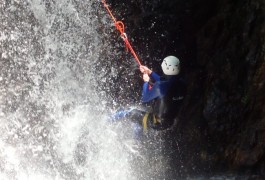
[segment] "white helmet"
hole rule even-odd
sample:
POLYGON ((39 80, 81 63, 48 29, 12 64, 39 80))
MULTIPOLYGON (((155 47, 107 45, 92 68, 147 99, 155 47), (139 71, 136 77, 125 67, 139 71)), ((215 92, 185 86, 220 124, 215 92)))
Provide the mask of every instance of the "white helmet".
POLYGON ((162 69, 165 75, 175 75, 179 74, 180 69, 179 65, 180 67, 180 62, 178 58, 174 56, 168 56, 165 58, 164 59, 161 65, 162 67, 162 69))

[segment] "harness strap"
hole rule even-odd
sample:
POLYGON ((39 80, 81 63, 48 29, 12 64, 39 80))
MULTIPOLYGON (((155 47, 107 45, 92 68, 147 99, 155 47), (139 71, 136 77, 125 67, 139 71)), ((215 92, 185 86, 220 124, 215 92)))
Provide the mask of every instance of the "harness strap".
POLYGON ((158 118, 156 118, 156 116, 154 114, 150 113, 146 113, 143 118, 142 123, 144 133, 145 131, 146 133, 148 129, 148 125, 152 127, 153 126, 158 125, 160 122, 158 118), (148 123, 149 120, 149 125, 148 123), (153 124, 150 124, 151 123, 153 124))
POLYGON ((159 118, 158 120, 154 114, 153 117, 153 124, 155 124, 159 123, 159 118))
POLYGON ((144 132, 145 131, 147 131, 147 125, 149 114, 150 113, 146 113, 143 118, 142 124, 144 132))

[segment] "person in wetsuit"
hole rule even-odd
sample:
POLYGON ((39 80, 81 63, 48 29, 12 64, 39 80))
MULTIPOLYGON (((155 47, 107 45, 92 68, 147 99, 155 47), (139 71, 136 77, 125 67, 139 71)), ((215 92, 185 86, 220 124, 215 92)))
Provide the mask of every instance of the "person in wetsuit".
POLYGON ((142 102, 147 103, 152 102, 152 109, 148 116, 147 121, 142 123, 148 128, 148 126, 154 129, 163 130, 169 128, 173 125, 179 110, 180 106, 184 99, 186 92, 186 85, 183 79, 177 75, 180 73, 180 62, 178 58, 174 56, 167 56, 163 61, 161 65, 163 72, 165 75, 163 78, 145 66, 141 66, 140 70, 143 74, 143 79, 144 81, 142 93, 142 102), (150 82, 150 77, 155 81, 154 84, 150 82), (143 123, 147 123, 146 125, 143 123))
POLYGON ((143 103, 151 103, 151 111, 147 112, 134 108, 127 110, 118 111, 115 115, 114 119, 117 119, 121 117, 125 117, 141 125, 145 131, 149 128, 157 130, 163 130, 172 127, 176 118, 181 105, 184 99, 186 92, 186 85, 183 79, 178 76, 180 71, 180 62, 178 58, 174 56, 167 56, 163 61, 161 65, 163 72, 165 76, 161 77, 157 74, 145 66, 140 66, 140 70, 143 74, 143 79, 144 81, 141 99, 143 103), (153 79, 154 83, 150 81, 153 79))

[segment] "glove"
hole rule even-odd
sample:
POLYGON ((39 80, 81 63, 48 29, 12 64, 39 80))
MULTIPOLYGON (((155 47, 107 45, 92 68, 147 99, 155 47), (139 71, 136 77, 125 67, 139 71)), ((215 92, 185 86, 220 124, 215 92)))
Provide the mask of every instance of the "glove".
POLYGON ((150 78, 148 74, 144 73, 143 76, 144 83, 145 82, 149 82, 150 78))
POLYGON ((140 71, 144 74, 150 75, 152 72, 153 71, 148 68, 149 67, 143 66, 141 64, 140 69, 140 71))

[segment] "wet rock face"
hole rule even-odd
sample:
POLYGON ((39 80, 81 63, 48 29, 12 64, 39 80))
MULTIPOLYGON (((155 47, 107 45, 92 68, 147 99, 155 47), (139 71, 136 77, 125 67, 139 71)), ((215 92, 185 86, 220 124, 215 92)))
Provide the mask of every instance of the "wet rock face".
POLYGON ((261 165, 260 168, 263 166, 260 162, 264 156, 264 152, 263 148, 265 143, 263 138, 264 134, 262 122, 264 115, 264 94, 259 90, 264 89, 263 79, 261 81, 263 67, 264 61, 264 54, 263 50, 264 42, 264 4, 262 1, 250 2, 245 1, 241 2, 229 2, 225 5, 220 4, 219 13, 208 21, 199 32, 197 40, 198 48, 198 62, 204 69, 207 73, 208 77, 204 89, 204 103, 203 114, 207 124, 208 135, 213 142, 217 142, 216 151, 222 159, 228 160, 233 168, 252 167, 261 165))
POLYGON ((118 18, 124 18, 127 30, 133 40, 133 44, 143 59, 143 63, 150 66, 160 73, 160 59, 169 54, 174 54, 182 60, 182 69, 188 82, 188 95, 185 101, 182 112, 184 128, 184 137, 188 137, 192 130, 199 134, 192 140, 182 141, 198 147, 198 151, 202 156, 194 158, 202 163, 206 162, 215 167, 220 167, 224 170, 234 170, 238 172, 265 174, 264 161, 265 154, 264 150, 265 144, 265 102, 264 89, 265 67, 264 63, 265 31, 265 2, 261 0, 251 1, 241 0, 234 1, 230 0, 213 2, 208 0, 188 1, 177 0, 151 1, 134 0, 127 3, 116 1, 109 1, 116 11, 118 18))

